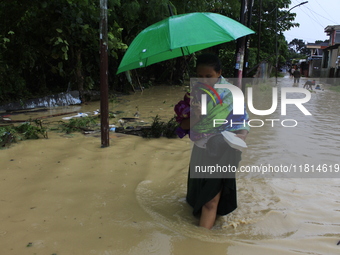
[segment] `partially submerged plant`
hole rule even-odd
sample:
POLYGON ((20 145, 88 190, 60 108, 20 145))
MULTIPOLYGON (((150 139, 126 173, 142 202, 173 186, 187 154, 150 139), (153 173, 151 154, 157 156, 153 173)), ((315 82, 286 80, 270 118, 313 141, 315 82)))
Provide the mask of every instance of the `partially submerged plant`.
POLYGON ((37 139, 41 136, 44 138, 48 138, 47 131, 47 130, 44 126, 43 128, 42 121, 40 120, 32 120, 34 121, 27 122, 22 124, 17 127, 16 128, 17 132, 23 135, 24 135, 24 139, 37 139), (34 125, 31 124, 34 123, 34 125))
POLYGON ((0 147, 2 148, 8 146, 12 143, 14 143, 18 141, 18 140, 33 139, 38 139, 42 137, 47 139, 48 137, 46 126, 45 128, 41 120, 31 120, 28 122, 26 122, 18 126, 6 126, 0 127, 0 147))
POLYGON ((174 117, 167 122, 166 123, 160 120, 160 118, 157 114, 153 119, 153 123, 149 129, 143 129, 142 132, 142 137, 147 138, 158 138, 162 136, 169 138, 173 138, 176 137, 175 131, 178 125, 178 123, 176 122, 174 117))
POLYGON ((16 142, 16 138, 15 135, 16 131, 15 129, 11 129, 11 127, 7 126, 5 127, 0 127, 0 147, 3 148, 10 145, 12 143, 16 142))
POLYGON ((84 117, 74 118, 71 119, 67 122, 61 121, 60 125, 59 126, 61 131, 66 133, 68 134, 73 132, 77 132, 87 130, 92 127, 93 127, 97 124, 96 119, 98 117, 89 116, 88 117, 84 117))
POLYGON ((179 124, 176 121, 174 116, 173 118, 172 118, 166 123, 165 123, 163 131, 163 136, 167 137, 168 138, 174 138, 178 136, 176 135, 175 131, 179 124))

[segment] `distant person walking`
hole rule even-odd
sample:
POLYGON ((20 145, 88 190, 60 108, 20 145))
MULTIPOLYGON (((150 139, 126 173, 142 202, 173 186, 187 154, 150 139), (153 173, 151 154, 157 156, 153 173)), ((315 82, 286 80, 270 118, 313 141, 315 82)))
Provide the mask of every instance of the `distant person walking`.
POLYGON ((301 73, 299 69, 296 69, 293 73, 294 79, 294 83, 299 83, 300 77, 301 77, 301 73))

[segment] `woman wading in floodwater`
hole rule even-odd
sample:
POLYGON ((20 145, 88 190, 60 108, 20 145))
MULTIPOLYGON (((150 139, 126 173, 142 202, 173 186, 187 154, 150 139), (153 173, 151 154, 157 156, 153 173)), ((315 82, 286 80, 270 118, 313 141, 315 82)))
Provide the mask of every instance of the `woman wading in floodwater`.
POLYGON ((228 166, 234 169, 238 167, 238 164, 241 159, 241 151, 231 148, 222 136, 221 132, 226 131, 233 132, 244 141, 249 131, 247 112, 243 115, 233 115, 233 100, 231 92, 227 89, 214 88, 214 84, 228 84, 221 75, 221 63, 217 56, 210 54, 203 54, 197 57, 196 67, 197 77, 200 78, 198 83, 192 87, 192 91, 184 96, 184 100, 180 101, 175 107, 175 111, 177 115, 176 119, 180 124, 177 133, 181 138, 188 134, 194 145, 190 161, 190 167, 187 186, 187 201, 193 208, 193 214, 200 216, 199 225, 208 229, 212 228, 215 222, 217 215, 225 215, 231 212, 237 208, 236 186, 235 173, 228 173, 222 176, 213 174, 203 175, 194 172, 196 166, 228 166), (200 92, 204 91, 211 95, 207 100, 207 115, 201 116, 200 92), (227 119, 226 124, 220 124, 213 128, 212 119, 227 119), (230 125, 230 120, 238 124, 230 125))

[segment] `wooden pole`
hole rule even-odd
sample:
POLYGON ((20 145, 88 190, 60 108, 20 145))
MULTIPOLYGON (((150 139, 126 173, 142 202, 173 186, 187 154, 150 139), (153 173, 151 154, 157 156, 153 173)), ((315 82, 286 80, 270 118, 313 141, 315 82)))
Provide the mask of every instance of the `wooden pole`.
MULTIPOLYGON (((245 51, 244 60, 243 73, 243 77, 247 77, 248 73, 249 65, 249 47, 250 39, 249 41, 250 36, 248 34, 245 39, 245 51)), ((247 21, 246 23, 248 28, 251 28, 252 18, 252 13, 254 2, 254 0, 248 0, 247 15, 247 21)), ((242 91, 245 91, 245 83, 243 83, 242 86, 242 91)))
MULTIPOLYGON (((236 55, 236 61, 235 72, 235 76, 237 79, 237 85, 242 91, 242 83, 243 69, 244 59, 245 43, 246 41, 244 36, 238 39, 237 38, 236 55)), ((245 24, 245 15, 247 3, 247 0, 241 0, 240 20, 241 25, 242 24, 245 24)))
POLYGON ((258 38, 257 55, 257 64, 261 63, 260 62, 260 56, 261 40, 261 26, 262 20, 261 22, 262 8, 262 0, 259 0, 259 4, 258 21, 258 38))
POLYGON ((108 36, 107 32, 108 28, 107 21, 107 0, 100 0, 100 11, 101 9, 100 18, 100 103, 101 125, 101 147, 104 148, 109 146, 109 123, 108 100, 108 36))
POLYGON ((275 77, 276 83, 277 85, 278 79, 278 37, 277 32, 278 34, 277 21, 277 17, 278 7, 276 3, 275 12, 275 53, 276 57, 275 66, 275 77))

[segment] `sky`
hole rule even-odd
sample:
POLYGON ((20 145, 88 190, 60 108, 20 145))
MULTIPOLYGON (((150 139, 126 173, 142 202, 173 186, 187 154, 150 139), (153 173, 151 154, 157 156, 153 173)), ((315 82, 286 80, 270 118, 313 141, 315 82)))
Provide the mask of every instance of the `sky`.
MULTIPOLYGON (((340 25, 340 0, 308 0, 308 3, 302 5, 295 8, 291 10, 291 13, 296 13, 295 21, 301 25, 299 27, 293 28, 291 30, 284 32, 284 34, 288 43, 294 39, 294 38, 301 39, 306 43, 313 43, 317 40, 325 40, 330 38, 324 31, 325 27, 329 25, 340 25)), ((306 0, 291 0, 291 4, 289 8, 291 8, 305 1, 306 0)))

